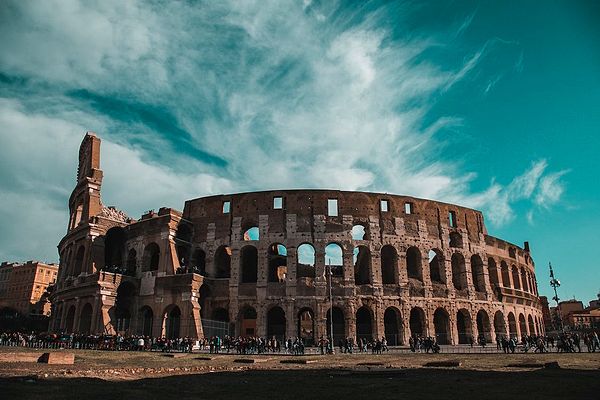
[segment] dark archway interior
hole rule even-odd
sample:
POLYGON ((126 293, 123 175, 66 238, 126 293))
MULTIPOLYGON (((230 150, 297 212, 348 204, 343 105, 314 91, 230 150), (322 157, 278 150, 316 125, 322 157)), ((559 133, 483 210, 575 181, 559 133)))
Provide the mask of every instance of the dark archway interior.
POLYGON ((258 263, 258 253, 256 248, 252 246, 246 246, 241 249, 240 255, 241 267, 241 283, 257 283, 258 263))
POLYGON ((116 268, 121 269, 124 265, 124 256, 126 248, 126 241, 127 239, 125 230, 120 227, 115 227, 108 230, 105 237, 104 250, 105 268, 116 268))
POLYGON ((371 340, 373 335, 372 324, 372 318, 371 313, 369 309, 363 306, 364 307, 359 308, 356 314, 356 324, 357 338, 361 338, 371 340))
POLYGON ((389 346, 394 346, 401 345, 403 341, 402 338, 402 327, 400 315, 399 311, 396 309, 391 307, 385 310, 384 317, 384 326, 385 336, 389 346))
POLYGON ((230 278, 231 262, 231 249, 227 246, 222 246, 217 249, 214 256, 215 272, 215 278, 230 278))
POLYGON ((422 281, 421 254, 417 247, 410 247, 406 253, 406 260, 408 277, 414 279, 418 279, 416 280, 422 281))
POLYGON ((279 340, 283 340, 286 335, 286 320, 285 313, 282 308, 278 307, 274 307, 268 311, 267 316, 267 338, 275 337, 279 340))
POLYGON ((450 344, 450 328, 449 315, 445 310, 441 309, 437 309, 434 314, 434 326, 436 339, 437 343, 441 345, 445 345, 450 344))
POLYGON ((354 271, 355 277, 355 283, 358 285, 367 284, 371 283, 371 260, 370 253, 368 248, 364 246, 359 246, 356 248, 358 252, 355 257, 354 271))
POLYGON ((397 253, 394 247, 390 245, 384 245, 381 251, 381 258, 382 280, 382 284, 396 284, 398 279, 397 266, 397 253))

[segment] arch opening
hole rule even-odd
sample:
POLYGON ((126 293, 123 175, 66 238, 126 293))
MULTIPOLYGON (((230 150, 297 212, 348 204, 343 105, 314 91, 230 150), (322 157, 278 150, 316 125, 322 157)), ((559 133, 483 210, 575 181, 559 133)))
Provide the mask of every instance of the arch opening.
POLYGON ((327 336, 331 338, 331 323, 333 319, 333 340, 334 344, 344 339, 346 334, 345 331, 345 319, 343 311, 338 307, 333 306, 333 309, 330 308, 327 313, 327 325, 326 329, 327 333, 327 336))
POLYGON ((442 345, 446 345, 451 343, 450 329, 450 320, 448 312, 442 308, 438 308, 434 313, 434 321, 435 337, 438 344, 442 345))
POLYGON ((258 265, 258 254, 257 249, 253 246, 249 245, 243 247, 240 252, 241 283, 257 283, 258 265))
POLYGON ((144 252, 144 256, 143 271, 145 272, 152 271, 156 271, 159 269, 160 251, 159 246, 155 243, 149 243, 145 248, 144 252))
POLYGON ((231 248, 227 246, 221 246, 216 250, 214 258, 215 276, 217 278, 229 278, 231 269, 231 248))
POLYGON ((315 278, 315 263, 316 259, 315 254, 315 249, 312 245, 307 243, 304 243, 297 247, 297 277, 300 278, 304 277, 311 278, 315 278))
POLYGON ((287 250, 285 246, 281 244, 277 243, 269 245, 268 256, 268 264, 269 268, 268 273, 268 282, 285 282, 287 274, 287 250))
POLYGON ((272 338, 273 337, 280 341, 284 341, 286 334, 286 319, 284 310, 280 306, 275 306, 268 311, 267 316, 267 338, 272 338))
POLYGON ((444 284, 446 283, 445 268, 445 262, 443 254, 440 250, 436 249, 429 250, 429 264, 430 278, 433 283, 444 284))
POLYGON ((297 323, 298 331, 297 336, 301 338, 305 344, 310 345, 315 344, 314 335, 314 314, 311 308, 302 308, 298 313, 298 318, 297 323))
POLYGON ((506 336, 506 326, 504 316, 502 312, 501 311, 497 311, 494 316, 494 330, 496 339, 500 338, 501 339, 505 338, 506 336))
POLYGON ((365 306, 362 306, 357 310, 356 315, 356 323, 357 339, 363 339, 370 340, 373 338, 372 321, 372 317, 370 309, 365 306))
POLYGON ((339 277, 343 277, 343 252, 342 248, 339 244, 335 243, 329 243, 325 248, 325 265, 330 266, 333 276, 339 277))
POLYGON ((453 285, 456 290, 467 290, 467 284, 466 269, 465 260, 462 254, 458 253, 454 253, 451 258, 452 274, 453 285))
POLYGON ((390 346, 395 346, 402 345, 403 343, 402 321, 400 311, 394 307, 388 307, 384 313, 384 329, 386 340, 390 346))
POLYGON ((397 267, 398 259, 398 255, 396 249, 391 245, 384 245, 381 250, 381 259, 382 281, 383 284, 398 284, 398 271, 397 267))
POLYGON ((471 317, 469 312, 465 309, 462 309, 457 312, 457 327, 459 342, 459 344, 471 344, 473 341, 471 325, 471 317))
POLYGON ((478 333, 478 340, 480 344, 484 339, 486 343, 490 343, 492 341, 491 332, 491 327, 489 317, 487 313, 483 310, 479 310, 476 317, 476 321, 478 333))
POLYGON ((358 246, 354 248, 353 256, 354 260, 354 273, 355 283, 358 285, 367 284, 371 284, 371 256, 368 247, 364 246, 358 246))
POLYGON ((121 227, 113 227, 106 232, 104 246, 104 270, 119 272, 123 271, 124 261, 123 263, 126 247, 126 231, 121 227))
POLYGON ((423 310, 419 307, 415 307, 411 309, 409 321, 411 336, 416 337, 414 338, 425 336, 425 314, 423 310))
POLYGON ((471 258, 471 267, 472 279, 474 287, 476 292, 482 293, 486 292, 485 284, 484 269, 483 261, 479 255, 473 255, 471 258))
POLYGON ((418 248, 413 246, 408 249, 406 253, 406 259, 408 278, 411 279, 415 279, 422 282, 422 260, 421 253, 418 248))

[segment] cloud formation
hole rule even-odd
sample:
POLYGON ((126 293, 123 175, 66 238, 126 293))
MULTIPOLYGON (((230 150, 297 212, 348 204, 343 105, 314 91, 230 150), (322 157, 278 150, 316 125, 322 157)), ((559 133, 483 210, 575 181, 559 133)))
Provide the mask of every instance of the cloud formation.
MULTIPOLYGON (((73 186, 78 146, 86 129, 96 131, 103 140, 102 164, 105 174, 103 197, 105 204, 115 204, 134 217, 148 209, 166 206, 182 209, 184 200, 210 194, 279 188, 327 188, 391 192, 456 202, 484 209, 493 223, 504 224, 514 219, 513 202, 528 201, 541 210, 559 202, 564 189, 561 172, 549 172, 544 159, 505 186, 493 181, 487 190, 478 193, 469 189, 475 175, 456 162, 439 157, 446 144, 437 134, 461 123, 456 116, 430 117, 431 105, 476 71, 490 48, 488 44, 464 52, 461 63, 445 68, 430 59, 427 54, 440 49, 440 35, 400 34, 394 30, 410 17, 410 5, 383 5, 372 10, 344 9, 340 4, 305 1, 226 1, 192 5, 184 2, 104 1, 94 5, 72 0, 35 3, 9 1, 0 6, 0 81, 3 172, 0 177, 5 217, 10 214, 45 247, 53 250, 66 225, 66 201, 73 186), (51 211, 45 232, 33 229, 49 207, 51 211), (393 27, 386 16, 397 16, 393 27)), ((1 258, 22 258, 33 251, 18 245, 2 246, 1 258)), ((0 238, 4 245, 24 233, 14 229, 0 238)), ((474 19, 472 13, 451 37, 461 36, 474 19)), ((46 249, 38 256, 54 259, 46 249)))

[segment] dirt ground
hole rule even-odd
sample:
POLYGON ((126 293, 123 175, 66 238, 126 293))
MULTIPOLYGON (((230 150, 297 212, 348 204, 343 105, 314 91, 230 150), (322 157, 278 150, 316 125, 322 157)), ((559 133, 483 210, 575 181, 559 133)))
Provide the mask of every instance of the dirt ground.
MULTIPOLYGON (((244 398, 249 399, 333 399, 340 400, 340 396, 362 399, 412 398, 419 399, 481 399, 483 395, 491 399, 600 399, 600 353, 560 354, 411 354, 311 356, 297 357, 278 355, 250 356, 228 355, 208 356, 204 354, 189 354, 173 359, 161 353, 128 352, 75 351, 76 365, 64 366, 29 363, 0 363, 0 391, 2 399, 62 399, 66 398, 105 399, 203 398, 218 399, 244 398), (460 367, 448 368, 431 368, 425 366, 429 361, 461 361, 460 367), (543 368, 544 363, 558 361, 560 369, 543 368), (282 360, 306 360, 308 364, 283 364, 282 360), (239 363, 237 359, 255 360, 255 363, 239 363)), ((0 352, 37 351, 23 348, 1 348, 0 352)))

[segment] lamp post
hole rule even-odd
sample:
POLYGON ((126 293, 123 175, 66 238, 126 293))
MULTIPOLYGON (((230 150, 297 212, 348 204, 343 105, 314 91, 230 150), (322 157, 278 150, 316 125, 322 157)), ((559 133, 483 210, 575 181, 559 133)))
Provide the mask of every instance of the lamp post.
POLYGON ((332 288, 332 278, 333 276, 330 259, 328 258, 327 262, 328 272, 329 277, 328 284, 329 299, 330 307, 330 334, 331 338, 330 343, 330 348, 331 354, 335 354, 334 338, 333 323, 333 311, 332 288))
POLYGON ((555 296, 554 294, 553 300, 555 300, 557 305, 557 321, 558 327, 557 325, 558 331, 562 333, 563 329, 562 328, 562 320, 560 312, 559 300, 560 300, 558 296, 557 289, 561 284, 559 280, 555 278, 553 270, 551 263, 549 263, 550 275, 551 280, 550 281, 550 285, 553 287, 555 296))

